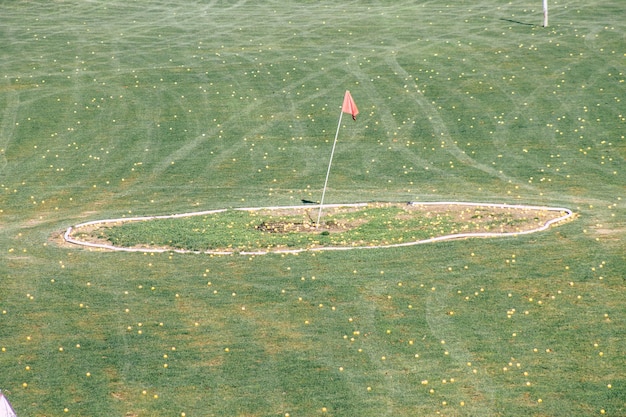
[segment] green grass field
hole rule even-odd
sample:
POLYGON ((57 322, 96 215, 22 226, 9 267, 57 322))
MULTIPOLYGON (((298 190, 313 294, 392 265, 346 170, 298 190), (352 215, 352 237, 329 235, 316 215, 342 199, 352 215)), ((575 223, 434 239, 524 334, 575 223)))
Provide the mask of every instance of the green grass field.
POLYGON ((622 0, 550 1, 550 27, 542 28, 541 1, 265 1, 35 1, 3 2, 0 37, 0 386, 20 416, 553 416, 626 415, 626 258, 625 23, 622 0), (467 201, 569 207, 578 219, 543 233, 504 239, 478 239, 392 249, 291 255, 229 256, 98 252, 59 246, 59 235, 70 225, 92 220, 241 207, 289 205, 320 198, 344 90, 349 89, 361 112, 356 122, 344 117, 326 196, 327 203, 433 201, 467 201))

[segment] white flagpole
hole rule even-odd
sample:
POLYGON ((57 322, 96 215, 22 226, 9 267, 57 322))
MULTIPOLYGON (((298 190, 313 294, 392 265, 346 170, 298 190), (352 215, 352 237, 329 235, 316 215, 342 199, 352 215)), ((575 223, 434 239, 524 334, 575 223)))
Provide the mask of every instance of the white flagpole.
POLYGON ((543 27, 547 27, 548 25, 548 0, 543 0, 543 27))
POLYGON ((343 109, 341 111, 337 128, 331 153, 330 159, 328 167, 325 181, 322 195, 320 203, 318 215, 316 225, 316 229, 318 229, 322 212, 323 204, 326 190, 330 172, 331 166, 336 145, 339 131, 343 114, 343 109))

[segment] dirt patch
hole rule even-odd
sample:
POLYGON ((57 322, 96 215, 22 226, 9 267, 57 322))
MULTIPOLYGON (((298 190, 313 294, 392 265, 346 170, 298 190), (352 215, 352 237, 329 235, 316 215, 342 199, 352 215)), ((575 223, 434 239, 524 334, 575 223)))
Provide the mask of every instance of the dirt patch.
POLYGON ((542 225, 551 220, 561 217, 564 213, 558 211, 517 206, 507 206, 503 207, 484 205, 469 206, 453 204, 429 205, 414 203, 405 207, 405 210, 409 213, 415 210, 421 212, 426 217, 432 218, 437 216, 446 217, 456 222, 463 223, 469 226, 469 229, 484 229, 488 226, 497 227, 498 231, 504 233, 516 233, 534 229, 542 225))
POLYGON ((353 218, 349 220, 341 219, 336 217, 346 214, 354 213, 373 205, 355 205, 353 206, 333 206, 325 207, 319 224, 317 224, 317 218, 319 211, 319 207, 315 208, 302 207, 288 208, 257 209, 250 211, 256 216, 260 218, 270 218, 273 220, 263 220, 254 227, 257 231, 275 234, 286 233, 339 233, 354 229, 365 222, 365 219, 353 218), (282 218, 287 218, 290 220, 279 220, 282 218))

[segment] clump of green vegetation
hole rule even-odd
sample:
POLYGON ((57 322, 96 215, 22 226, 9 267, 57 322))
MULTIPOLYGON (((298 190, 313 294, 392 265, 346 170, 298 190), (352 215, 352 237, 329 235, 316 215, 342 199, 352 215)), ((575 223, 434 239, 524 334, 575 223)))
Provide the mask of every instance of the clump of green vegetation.
MULTIPOLYGON (((462 207, 450 205, 428 206, 384 203, 376 203, 357 207, 337 207, 330 209, 318 226, 314 220, 310 209, 301 208, 249 210, 230 210, 196 216, 123 222, 110 226, 102 225, 92 231, 99 240, 104 240, 117 247, 162 247, 190 251, 241 251, 274 250, 288 248, 306 249, 322 247, 361 247, 398 244, 425 240, 443 236, 489 232, 514 233, 536 228, 552 218, 558 217, 559 213, 542 210, 525 210, 491 207, 462 207)), ((85 238, 86 232, 80 231, 81 240, 85 238)))

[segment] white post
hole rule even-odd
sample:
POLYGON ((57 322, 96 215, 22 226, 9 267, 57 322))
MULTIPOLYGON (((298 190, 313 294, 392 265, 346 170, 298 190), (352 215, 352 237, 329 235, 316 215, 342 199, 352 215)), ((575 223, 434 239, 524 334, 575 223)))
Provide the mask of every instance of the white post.
POLYGON ((548 25, 548 0, 543 0, 543 27, 547 27, 548 25))
POLYGON ((328 181, 332 162, 333 157, 337 141, 339 131, 343 114, 343 108, 340 114, 339 120, 336 132, 332 149, 329 163, 328 167, 322 195, 320 202, 319 210, 316 225, 316 229, 318 229, 322 212, 323 204, 328 181))

